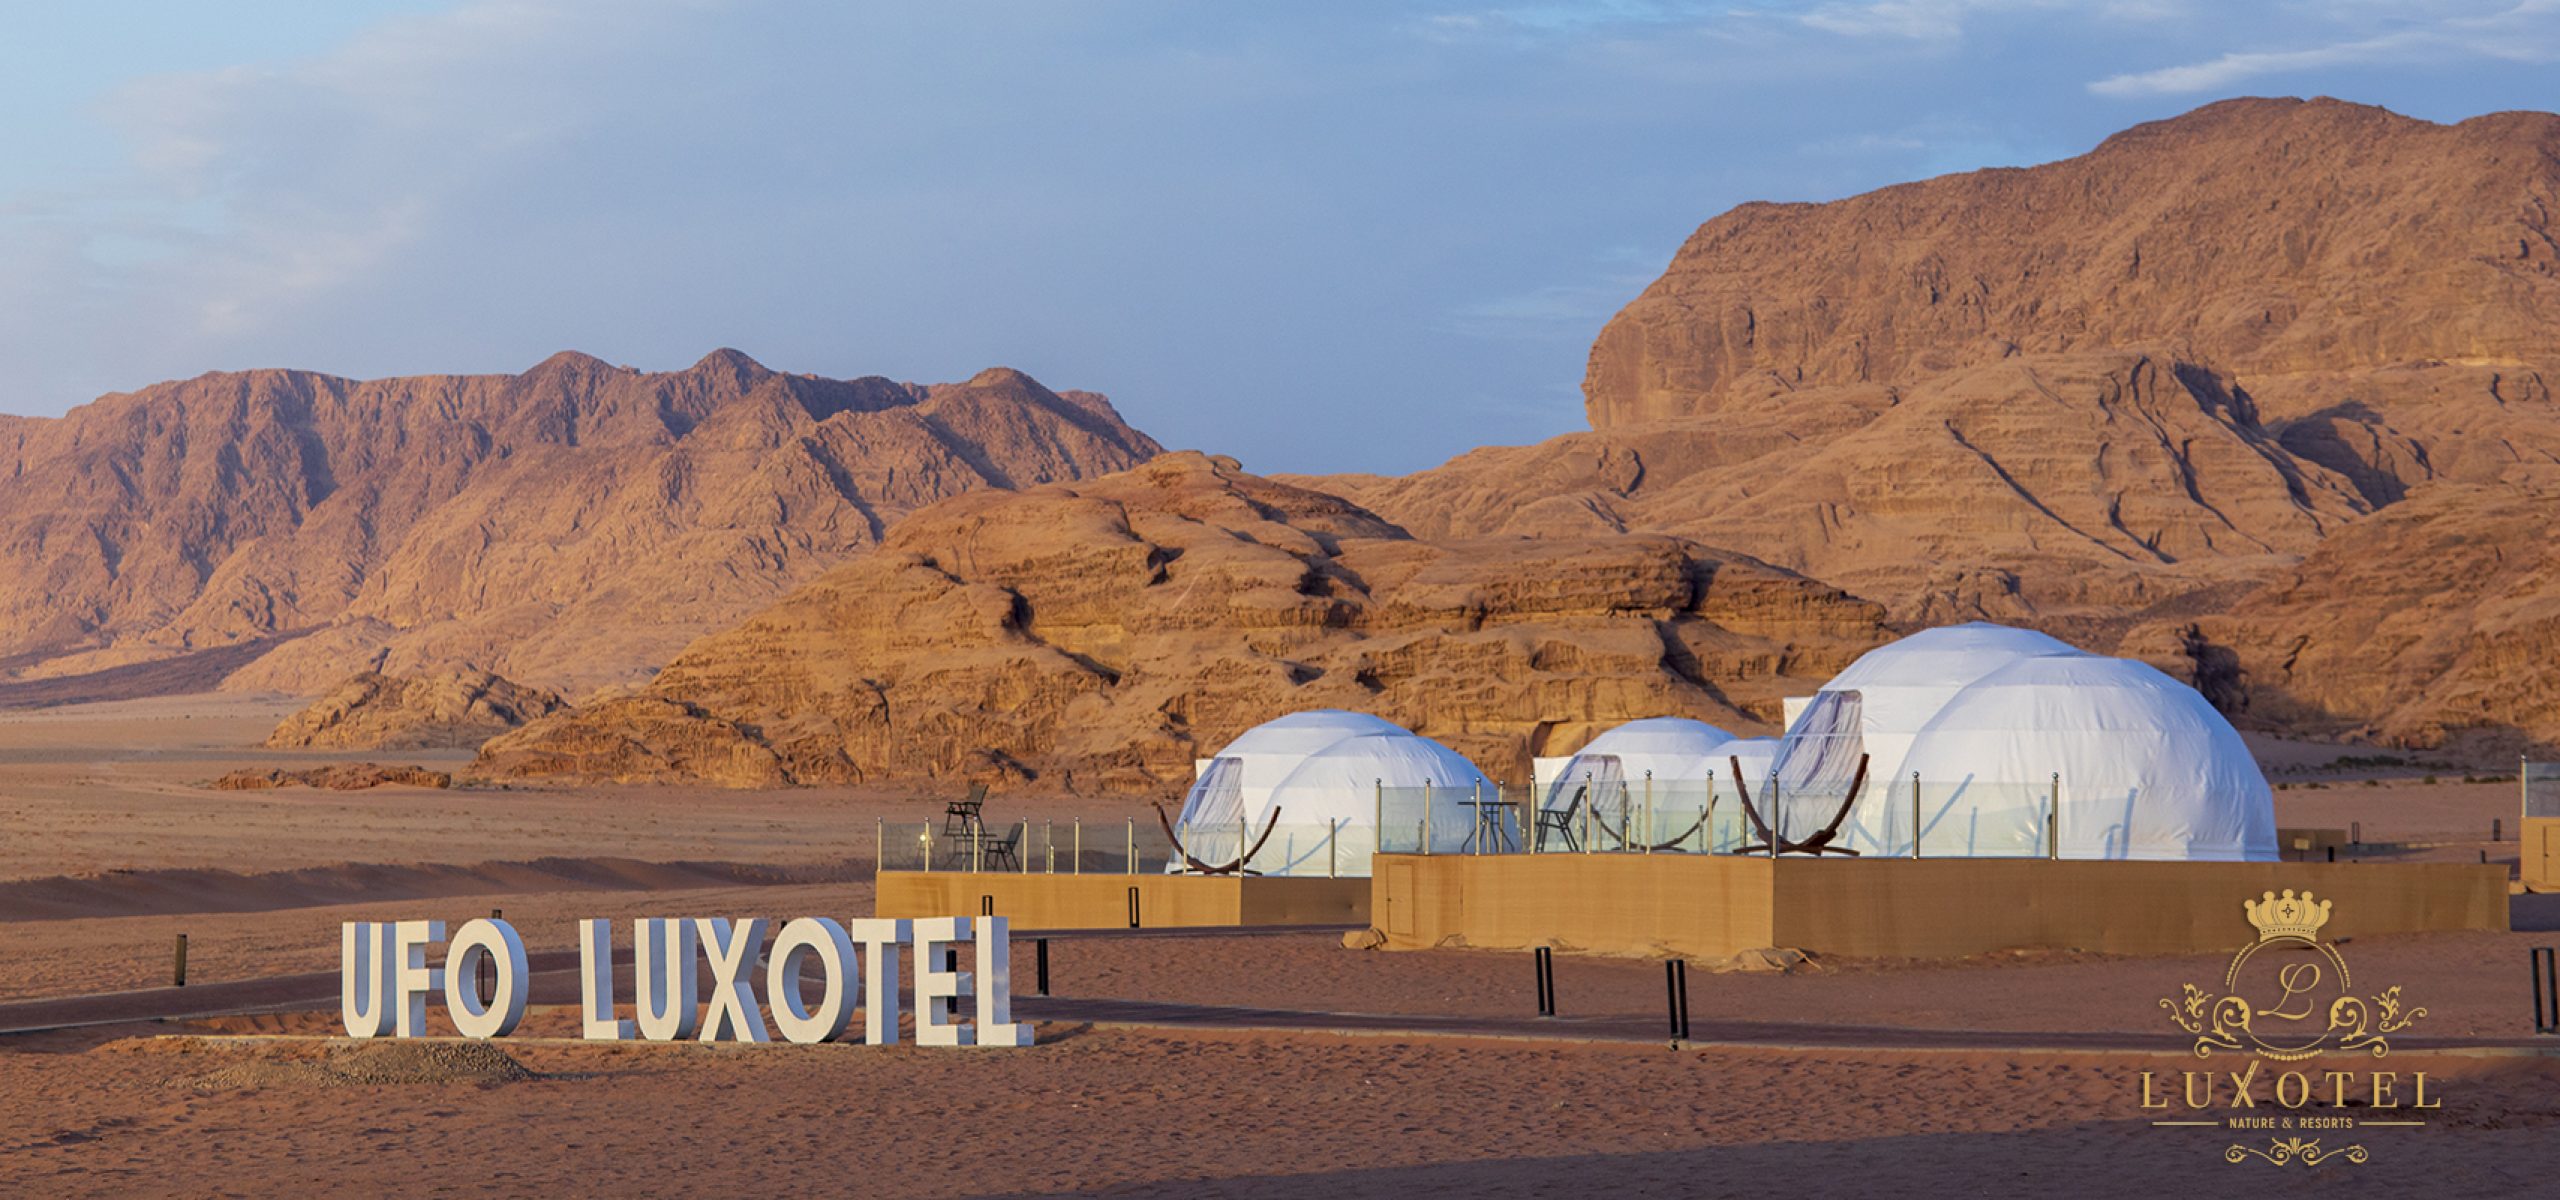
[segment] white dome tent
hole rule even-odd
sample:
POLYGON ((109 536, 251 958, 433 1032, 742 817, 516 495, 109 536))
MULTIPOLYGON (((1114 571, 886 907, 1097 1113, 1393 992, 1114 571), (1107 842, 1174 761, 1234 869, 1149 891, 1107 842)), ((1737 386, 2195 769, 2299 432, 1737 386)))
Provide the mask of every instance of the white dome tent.
MULTIPOLYGON (((1787 837, 1801 837, 1829 823, 1850 785, 1860 756, 1866 757, 1867 781, 1852 819, 1841 831, 1840 844, 1867 854, 1893 851, 1892 824, 1869 815, 1876 795, 1907 784, 1910 769, 1904 761, 1922 727, 1964 687, 2019 660, 2039 657, 2083 655, 2081 651, 2046 634, 1987 623, 1976 622, 1924 630, 1867 652, 1823 686, 1788 728, 1769 771, 1784 782, 1776 809, 1787 837)), ((1763 800, 1765 774, 1748 780, 1756 804, 1763 800)))
MULTIPOLYGON (((1344 710, 1320 709, 1292 713, 1264 722, 1237 736, 1213 758, 1196 763, 1196 777, 1176 820, 1177 835, 1188 839, 1196 829, 1205 837, 1231 832, 1241 817, 1259 824, 1268 808, 1269 791, 1287 777, 1306 757, 1348 737, 1372 734, 1411 736, 1408 730, 1375 715, 1344 710)), ((1236 857, 1231 845, 1220 861, 1236 857)))
MULTIPOLYGON (((1340 710, 1312 710, 1284 715, 1246 731, 1197 767, 1198 773, 1173 828, 1189 857, 1214 866, 1232 864, 1261 841, 1247 868, 1266 875, 1366 875, 1377 838, 1381 786, 1393 800, 1392 809, 1419 824, 1426 781, 1431 795, 1434 846, 1463 842, 1476 810, 1467 804, 1481 783, 1483 798, 1492 799, 1495 789, 1474 766, 1439 744, 1374 715, 1340 710), (1340 846, 1328 845, 1335 820, 1341 821, 1340 846)), ((1167 864, 1168 873, 1180 873, 1186 866, 1179 856, 1167 864)), ((1409 833, 1395 844, 1413 843, 1409 833)))
MULTIPOLYGON (((2270 787, 2237 731, 2192 688, 2141 662, 2089 654, 2022 658, 1968 686, 1946 703, 1920 733, 1903 764, 1903 777, 1919 772, 1923 855, 1999 854, 2056 852, 2064 859, 2272 861, 2278 857, 2270 787), (2044 812, 2056 774, 2060 778, 2059 837, 2048 844, 2044 812)), ((1908 782, 1892 794, 1903 806, 1913 803, 1908 782)))
POLYGON ((1603 732, 1562 763, 1537 788, 1537 802, 1553 836, 1576 847, 1588 834, 1604 844, 1657 841, 1680 832, 1697 833, 1695 815, 1706 810, 1711 781, 1730 774, 1730 768, 1717 752, 1736 738, 1731 732, 1687 717, 1657 717, 1629 721, 1603 732), (1582 822, 1578 804, 1593 805, 1595 822, 1582 822))
POLYGON ((1272 810, 1280 814, 1274 832, 1249 865, 1263 875, 1367 875, 1380 840, 1381 817, 1390 825, 1384 840, 1391 850, 1412 851, 1427 841, 1433 854, 1465 851, 1480 810, 1474 804, 1497 800, 1496 785, 1469 761, 1435 740, 1408 733, 1373 733, 1343 739, 1307 757, 1268 795, 1268 809, 1249 818, 1256 837, 1272 810), (1328 835, 1339 829, 1339 847, 1327 847, 1328 835))

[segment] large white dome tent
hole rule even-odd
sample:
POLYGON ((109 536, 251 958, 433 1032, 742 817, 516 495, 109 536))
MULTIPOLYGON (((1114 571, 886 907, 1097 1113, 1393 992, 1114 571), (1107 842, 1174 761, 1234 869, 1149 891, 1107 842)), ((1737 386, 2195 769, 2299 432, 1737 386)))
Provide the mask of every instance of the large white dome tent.
POLYGON ((1910 806, 1909 773, 1919 773, 1923 855, 1983 853, 2045 852, 2043 818, 2034 809, 2060 777, 2058 855, 2067 859, 2273 861, 2278 855, 2271 789, 2238 732, 2191 687, 2139 662, 2089 654, 2022 658, 1966 687, 1942 706, 1912 744, 1894 800, 1910 806))
MULTIPOLYGON (((1893 849, 1892 823, 1870 816, 1877 795, 1910 778, 1905 759, 1922 727, 1963 688, 2019 660, 2041 657, 2083 655, 2079 649, 2042 633, 1982 621, 1923 630, 1867 652, 1823 686, 1786 731, 1769 772, 1783 781, 1777 806, 1787 837, 1801 837, 1828 823, 1849 787, 1860 754, 1866 756, 1867 777, 1854 814, 1843 826, 1840 844, 1871 854, 1893 849)), ((1763 800, 1767 776, 1747 780, 1756 804, 1763 800)))

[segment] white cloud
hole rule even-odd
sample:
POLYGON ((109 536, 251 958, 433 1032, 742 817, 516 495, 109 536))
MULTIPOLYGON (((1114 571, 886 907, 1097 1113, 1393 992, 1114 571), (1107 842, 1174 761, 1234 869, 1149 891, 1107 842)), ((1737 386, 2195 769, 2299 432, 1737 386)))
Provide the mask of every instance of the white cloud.
MULTIPOLYGON (((2345 66, 2486 59, 2530 63, 2560 61, 2560 0, 2529 0, 2490 12, 2442 16, 2417 26, 2337 39, 2320 45, 2288 50, 2228 52, 2208 60, 2148 71, 2115 75, 2089 84, 2091 93, 2114 97, 2193 94, 2228 90, 2258 78, 2345 66)), ((2365 20, 2394 20, 2392 16, 2351 9, 2331 10, 2365 20)))

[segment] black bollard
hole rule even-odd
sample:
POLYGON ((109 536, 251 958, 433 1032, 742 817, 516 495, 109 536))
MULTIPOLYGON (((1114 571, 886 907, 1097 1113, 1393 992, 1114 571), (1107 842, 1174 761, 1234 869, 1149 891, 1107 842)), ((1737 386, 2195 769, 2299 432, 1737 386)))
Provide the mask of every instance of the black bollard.
POLYGON ((181 933, 175 936, 173 972, 173 986, 186 987, 188 943, 188 935, 181 933))
POLYGON ((2503 840, 2502 818, 2493 818, 2492 827, 2492 842, 2497 843, 2503 840))
POLYGON ((1538 1013, 1540 1017, 1555 1017, 1557 1007, 1553 979, 1552 948, 1541 946, 1533 950, 1533 964, 1535 969, 1538 1013))
POLYGON ((2337 854, 2337 848, 2333 845, 2327 848, 2327 861, 2335 863, 2337 854))
POLYGON ((1141 928, 1140 892, 1138 887, 1132 886, 1127 889, 1127 907, 1128 927, 1132 929, 1141 928))
POLYGON ((981 901, 981 916, 994 916, 994 911, 993 899, 991 894, 982 894, 981 901))
POLYGON ((2532 948, 2530 952, 2535 1026, 2537 1035, 2560 1035, 2560 975, 2555 975, 2554 948, 2546 946, 2532 948))
POLYGON ((1044 937, 1036 940, 1036 985, 1037 995, 1046 996, 1050 994, 1049 971, 1049 941, 1044 937))
POLYGON ((1685 959, 1674 958, 1666 961, 1666 983, 1671 1038, 1685 1041, 1690 1035, 1690 1028, 1685 978, 1685 959))

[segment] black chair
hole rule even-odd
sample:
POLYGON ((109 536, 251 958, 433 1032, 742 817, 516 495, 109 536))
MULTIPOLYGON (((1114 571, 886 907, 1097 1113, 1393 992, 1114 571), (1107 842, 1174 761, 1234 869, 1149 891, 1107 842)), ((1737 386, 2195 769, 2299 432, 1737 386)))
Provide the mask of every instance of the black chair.
POLYGON ((1540 809, 1537 817, 1535 834, 1538 851, 1546 848, 1548 834, 1553 833, 1561 839, 1568 850, 1579 851, 1580 844, 1574 830, 1575 820, 1591 786, 1587 783, 1577 787, 1567 808, 1563 810, 1540 809))
POLYGON ((1027 820, 1018 823, 1003 837, 986 836, 981 846, 978 861, 982 869, 991 869, 1001 866, 1017 871, 1023 869, 1018 849, 1027 829, 1027 820))
POLYGON ((946 804, 943 837, 953 839, 964 838, 983 827, 982 810, 988 791, 987 785, 980 784, 972 787, 966 798, 946 804))

